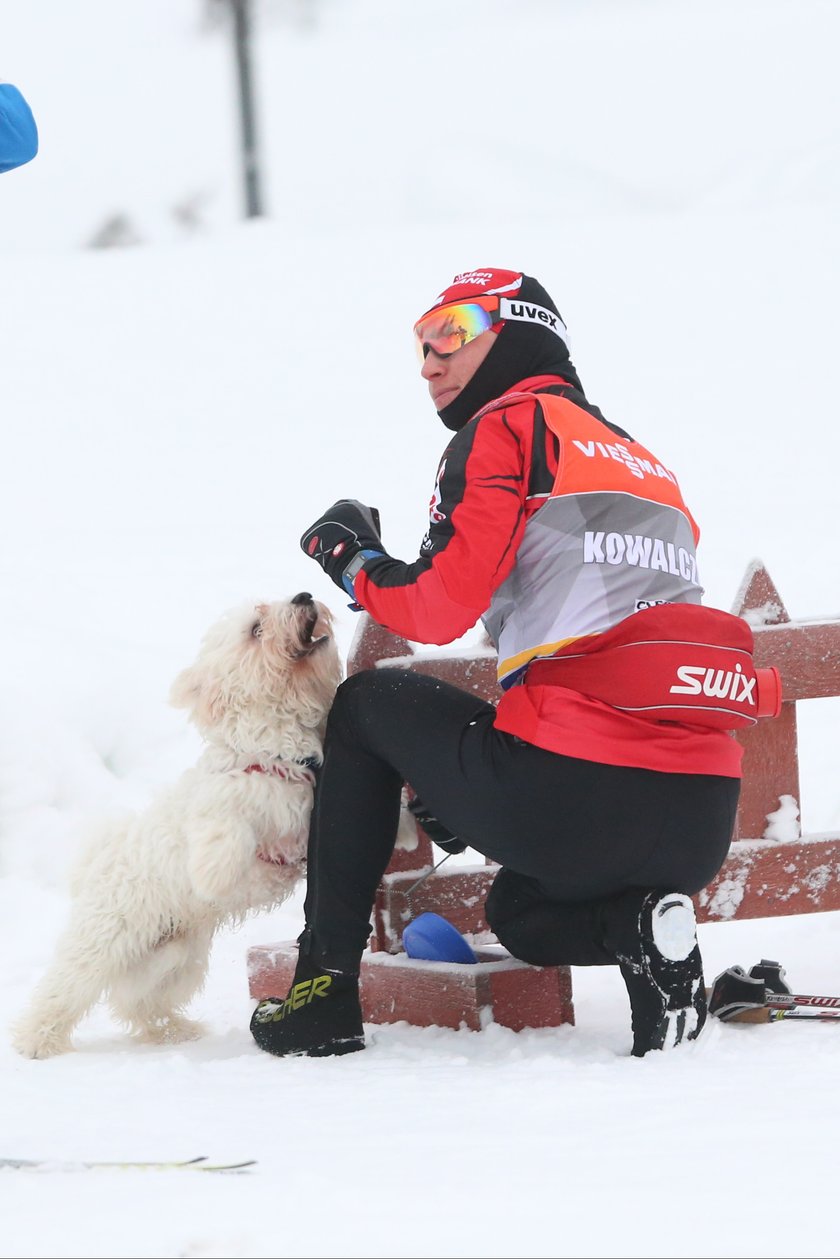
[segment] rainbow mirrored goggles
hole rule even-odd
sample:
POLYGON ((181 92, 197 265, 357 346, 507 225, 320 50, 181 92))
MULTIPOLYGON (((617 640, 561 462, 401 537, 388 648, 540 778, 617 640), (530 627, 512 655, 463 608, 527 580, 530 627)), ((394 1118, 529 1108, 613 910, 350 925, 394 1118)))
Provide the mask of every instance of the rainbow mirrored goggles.
POLYGON ((467 301, 455 303, 433 310, 421 318, 414 327, 415 345, 419 361, 424 361, 430 349, 441 357, 448 357, 501 321, 499 296, 480 296, 467 301))
POLYGON ((567 329, 561 317, 550 309, 521 299, 492 296, 479 296, 468 301, 450 304, 429 312, 414 327, 415 345, 420 363, 424 361, 430 349, 441 357, 448 357, 493 326, 508 320, 539 325, 552 332, 568 345, 567 329))

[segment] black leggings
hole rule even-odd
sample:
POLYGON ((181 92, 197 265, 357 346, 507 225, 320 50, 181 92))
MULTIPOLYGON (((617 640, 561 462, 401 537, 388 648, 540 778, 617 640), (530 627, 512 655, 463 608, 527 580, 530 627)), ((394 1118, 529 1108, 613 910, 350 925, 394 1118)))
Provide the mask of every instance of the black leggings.
POLYGON ((368 938, 375 891, 393 853, 403 781, 409 783, 420 799, 450 831, 502 867, 486 902, 487 921, 501 942, 517 957, 538 964, 605 964, 616 959, 603 948, 602 905, 631 888, 664 888, 694 894, 709 883, 725 860, 734 823, 740 781, 716 776, 666 773, 589 762, 546 751, 494 728, 494 706, 435 678, 393 667, 356 673, 340 686, 329 718, 310 834, 305 914, 312 947, 327 966, 355 971, 368 938))

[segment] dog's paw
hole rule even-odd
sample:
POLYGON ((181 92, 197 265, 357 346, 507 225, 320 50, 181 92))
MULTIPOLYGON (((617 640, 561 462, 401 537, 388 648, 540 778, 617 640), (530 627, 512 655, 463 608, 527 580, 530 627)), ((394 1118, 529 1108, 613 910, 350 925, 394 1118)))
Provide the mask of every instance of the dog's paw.
POLYGON ((409 800, 407 790, 404 786, 401 796, 399 820, 395 846, 397 850, 412 851, 418 847, 419 839, 416 821, 408 809, 409 800))
POLYGON ((34 1059, 44 1059, 72 1051, 73 1046, 70 1035, 55 1028, 31 1028, 27 1026, 22 1026, 13 1030, 11 1043, 14 1049, 23 1056, 34 1059))
POLYGON ((173 1044, 198 1039, 206 1034, 206 1028, 201 1022, 178 1015, 174 1015, 149 1023, 137 1024, 132 1029, 134 1037, 141 1042, 156 1044, 173 1044))

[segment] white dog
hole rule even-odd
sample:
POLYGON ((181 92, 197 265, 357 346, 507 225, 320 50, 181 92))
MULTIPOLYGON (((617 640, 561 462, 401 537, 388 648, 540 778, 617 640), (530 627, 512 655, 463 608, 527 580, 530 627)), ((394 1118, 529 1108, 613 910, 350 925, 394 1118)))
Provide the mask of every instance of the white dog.
POLYGON ((42 1058, 72 1049, 71 1033, 89 1009, 105 995, 115 1016, 141 1040, 157 1042, 195 1038, 203 1028, 183 1016, 183 1009, 204 983, 213 935, 222 924, 240 921, 251 911, 272 907, 286 899, 303 874, 316 766, 320 765, 325 722, 342 674, 329 611, 305 592, 285 601, 246 606, 229 613, 205 635, 197 660, 173 682, 170 699, 175 706, 186 708, 207 743, 201 757, 145 812, 104 828, 90 840, 73 875, 70 924, 59 942, 55 961, 35 991, 30 1008, 14 1028, 14 1047, 27 1056, 42 1058))

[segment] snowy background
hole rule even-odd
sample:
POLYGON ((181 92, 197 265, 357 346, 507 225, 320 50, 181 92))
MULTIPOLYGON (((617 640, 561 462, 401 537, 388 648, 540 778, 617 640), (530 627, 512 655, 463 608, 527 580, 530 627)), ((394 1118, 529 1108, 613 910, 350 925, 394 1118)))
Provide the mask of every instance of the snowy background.
MULTIPOLYGON (((590 398, 673 467, 703 532, 699 559, 708 602, 729 609, 750 560, 763 558, 793 618, 838 617, 836 399, 840 111, 835 83, 840 9, 834 0, 488 0, 478 5, 396 0, 259 0, 255 57, 267 217, 243 221, 232 40, 201 0, 0 0, 0 75, 23 89, 40 124, 41 152, 32 164, 0 177, 0 377, 2 384, 0 710, 0 1022, 4 1029, 25 1003, 67 915, 67 866, 89 822, 115 805, 142 804, 195 759, 198 739, 165 700, 172 677, 193 658, 203 631, 230 604, 310 589, 335 609, 345 653, 356 627, 337 591, 298 549, 300 532, 341 494, 378 505, 389 550, 410 559, 420 544, 439 455, 447 440, 416 371, 410 325, 458 270, 485 265, 521 268, 546 284, 570 327, 574 358, 590 398)), ((0 1173, 0 1253, 6 1256, 835 1256, 840 1246, 834 1203, 840 1048, 834 1026, 712 1027, 685 1052, 631 1060, 627 999, 617 971, 573 971, 577 1026, 522 1034, 370 1026, 368 1052, 345 1060, 278 1062, 252 1045, 245 959, 249 944, 294 938, 303 924, 299 897, 217 940, 207 987, 194 1006, 211 1034, 186 1048, 132 1047, 101 1008, 79 1029, 77 1054, 41 1063, 21 1060, 0 1037, 1 1155, 55 1159, 258 1158, 251 1173, 221 1178, 189 1172, 0 1173)), ((701 927, 708 979, 731 964, 779 958, 798 991, 840 991, 840 917, 822 914, 701 927)), ((802 706, 802 823, 808 833, 838 830, 837 700, 802 706)))

